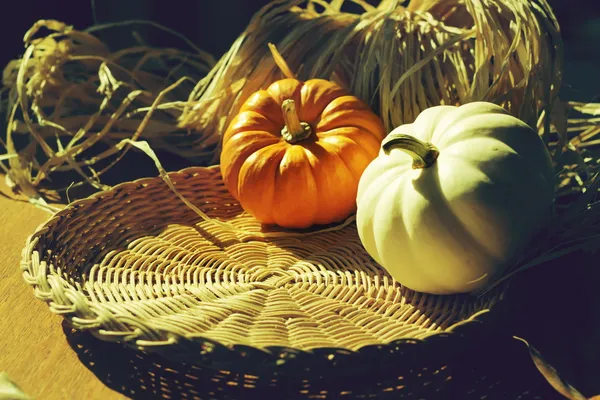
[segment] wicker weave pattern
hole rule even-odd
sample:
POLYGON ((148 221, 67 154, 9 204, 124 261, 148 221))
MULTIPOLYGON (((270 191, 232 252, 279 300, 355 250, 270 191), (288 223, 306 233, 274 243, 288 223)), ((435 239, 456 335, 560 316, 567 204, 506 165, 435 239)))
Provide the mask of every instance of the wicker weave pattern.
MULTIPOLYGON (((43 225, 32 235, 23 253, 22 267, 26 281, 34 287, 37 298, 48 301, 52 311, 63 315, 78 329, 90 330, 103 339, 131 342, 138 346, 162 346, 185 340, 210 340, 226 345, 243 345, 259 348, 280 346, 303 350, 327 347, 352 350, 405 338, 421 339, 446 330, 453 324, 467 319, 478 311, 491 307, 501 296, 502 289, 495 290, 480 300, 467 296, 430 296, 407 290, 390 278, 363 250, 353 222, 340 230, 295 237, 267 238, 232 232, 199 217, 179 200, 159 177, 122 184, 110 190, 72 204, 43 225)), ((170 175, 178 191, 211 217, 227 221, 245 230, 258 232, 263 228, 242 210, 223 186, 218 167, 186 169, 170 175)))

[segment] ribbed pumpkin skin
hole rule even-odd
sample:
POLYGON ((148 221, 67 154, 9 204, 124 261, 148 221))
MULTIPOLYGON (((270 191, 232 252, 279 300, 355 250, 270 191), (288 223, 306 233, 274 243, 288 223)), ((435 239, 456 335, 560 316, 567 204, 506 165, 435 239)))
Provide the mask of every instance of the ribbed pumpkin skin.
POLYGON ((383 151, 362 174, 357 195, 357 228, 362 244, 372 257, 379 263, 401 284, 416 291, 437 294, 469 293, 484 288, 501 274, 551 216, 554 197, 555 175, 551 157, 537 132, 496 105, 484 102, 472 102, 459 107, 449 106, 432 107, 422 112, 413 123, 397 127, 387 136, 386 142, 398 134, 409 135, 437 147, 439 156, 432 166, 422 169, 413 169, 413 159, 399 148, 393 149, 387 154, 383 151))
POLYGON ((372 112, 366 103, 351 95, 343 88, 328 80, 314 79, 305 82, 288 78, 273 83, 265 90, 261 90, 249 97, 224 134, 220 163, 222 175, 227 188, 244 209, 264 224, 274 224, 287 228, 305 228, 314 225, 327 224, 343 220, 355 210, 358 183, 364 169, 378 155, 381 142, 385 134, 383 124, 377 115, 372 112), (283 138, 281 132, 285 125, 281 104, 287 99, 294 100, 300 121, 308 123, 312 131, 309 137, 293 144, 283 138))

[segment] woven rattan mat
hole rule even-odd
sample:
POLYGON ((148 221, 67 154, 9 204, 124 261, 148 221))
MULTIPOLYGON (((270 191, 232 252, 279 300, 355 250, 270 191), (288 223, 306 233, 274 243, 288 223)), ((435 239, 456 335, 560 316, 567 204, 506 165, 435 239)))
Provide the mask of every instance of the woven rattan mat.
POLYGON ((243 356, 253 352, 273 354, 273 349, 289 349, 278 354, 332 349, 349 353, 371 346, 382 346, 401 340, 420 340, 432 335, 451 332, 454 326, 489 308, 501 298, 503 289, 499 287, 480 299, 468 295, 432 296, 407 290, 394 281, 370 258, 362 247, 353 221, 337 230, 301 235, 294 234, 281 237, 263 237, 255 233, 266 230, 240 208, 224 187, 218 167, 185 169, 169 175, 180 194, 212 218, 227 222, 245 232, 233 231, 202 218, 183 203, 159 177, 120 184, 112 189, 73 203, 46 222, 31 236, 23 253, 22 267, 26 281, 35 288, 35 296, 49 303, 51 311, 64 316, 74 328, 90 331, 102 340, 119 341, 140 349, 153 350, 179 357, 184 354, 211 362, 210 354, 217 348, 227 349, 243 356), (190 350, 190 345, 198 345, 197 350, 190 350))

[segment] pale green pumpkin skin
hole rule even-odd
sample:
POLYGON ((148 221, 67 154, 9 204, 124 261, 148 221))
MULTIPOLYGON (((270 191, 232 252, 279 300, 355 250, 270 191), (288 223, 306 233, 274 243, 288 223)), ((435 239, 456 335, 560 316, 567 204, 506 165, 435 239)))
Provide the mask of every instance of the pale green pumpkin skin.
POLYGON ((493 279, 497 278, 551 216, 554 197, 555 175, 550 155, 538 134, 522 121, 509 115, 503 108, 487 102, 476 102, 459 106, 438 106, 424 110, 413 123, 400 126, 390 133, 405 133, 436 146, 440 155, 431 167, 413 170, 411 157, 397 148, 387 154, 383 152, 366 168, 359 182, 357 197, 357 224, 359 236, 367 252, 401 284, 413 290, 435 294, 467 293, 483 288, 493 279))

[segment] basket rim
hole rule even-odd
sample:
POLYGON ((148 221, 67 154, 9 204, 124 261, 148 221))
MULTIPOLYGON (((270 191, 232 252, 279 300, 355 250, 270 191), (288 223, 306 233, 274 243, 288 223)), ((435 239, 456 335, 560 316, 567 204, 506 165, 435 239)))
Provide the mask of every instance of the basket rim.
MULTIPOLYGON (((397 338, 382 344, 367 344, 354 349, 327 346, 302 349, 289 346, 274 346, 256 347, 244 344, 229 344, 198 334, 188 337, 163 329, 151 328, 157 331, 168 333, 169 340, 151 341, 128 337, 126 331, 121 334, 102 328, 101 323, 94 326, 88 326, 76 316, 72 300, 65 296, 57 297, 48 282, 41 282, 39 275, 43 275, 42 280, 51 275, 61 283, 68 282, 61 276, 53 275, 44 267, 38 276, 32 276, 32 259, 39 258, 39 252, 35 248, 39 236, 43 235, 51 224, 75 211, 80 207, 100 200, 106 193, 116 191, 125 187, 136 186, 164 179, 159 175, 152 177, 145 177, 120 183, 104 191, 100 191, 83 198, 75 200, 53 214, 36 228, 26 239, 25 246, 22 250, 20 265, 23 279, 33 289, 35 298, 45 302, 53 314, 60 315, 69 326, 82 331, 87 331, 100 340, 116 342, 143 352, 158 353, 166 357, 180 359, 182 355, 185 361, 196 361, 200 353, 204 353, 202 365, 212 364, 217 365, 232 364, 231 360, 236 360, 236 364, 243 360, 255 365, 285 369, 280 360, 290 358, 308 358, 317 356, 326 360, 331 358, 332 354, 348 357, 363 356, 367 353, 405 345, 424 344, 457 336, 462 336, 463 330, 483 325, 490 317, 492 309, 503 299, 508 283, 503 284, 500 296, 492 306, 478 310, 462 320, 454 323, 442 330, 432 331, 419 338, 397 338), (171 357, 174 350, 181 346, 194 348, 200 352, 191 358, 181 354, 171 357), (209 353, 213 353, 215 348, 222 354, 216 358, 210 355, 206 356, 207 348, 209 353), (324 353, 328 357, 321 357, 324 353)), ((219 164, 207 166, 194 166, 168 172, 169 176, 184 174, 194 174, 200 170, 213 171, 219 168, 219 164)), ((78 290, 80 300, 87 305, 94 304, 78 290)), ((501 334, 502 329, 496 327, 491 334, 501 334)), ((118 321, 124 318, 118 315, 113 318, 118 321)))

